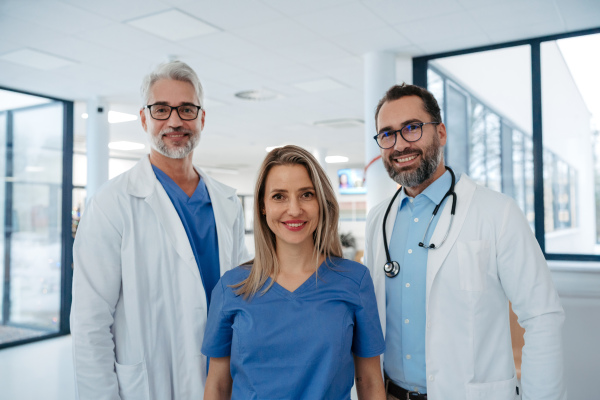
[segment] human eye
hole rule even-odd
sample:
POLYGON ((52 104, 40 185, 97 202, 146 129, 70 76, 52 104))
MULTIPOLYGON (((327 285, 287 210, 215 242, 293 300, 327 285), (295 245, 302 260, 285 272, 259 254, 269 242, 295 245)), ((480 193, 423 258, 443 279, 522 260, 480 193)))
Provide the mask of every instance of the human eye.
POLYGON ((152 111, 155 113, 159 114, 168 113, 169 111, 167 106, 159 105, 155 105, 153 106, 152 107, 152 111))
POLYGON ((193 107, 187 106, 180 106, 179 109, 180 113, 187 114, 185 115, 190 115, 194 114, 195 110, 193 107))
POLYGON ((404 127, 403 130, 404 132, 409 133, 414 133, 418 132, 421 126, 421 124, 413 123, 414 124, 409 124, 404 127))
POLYGON ((307 191, 302 194, 302 198, 307 199, 311 199, 315 197, 315 193, 312 191, 307 191))
POLYGON ((283 200, 283 198, 284 198, 282 194, 278 193, 276 195, 275 193, 272 197, 273 200, 278 201, 283 200))

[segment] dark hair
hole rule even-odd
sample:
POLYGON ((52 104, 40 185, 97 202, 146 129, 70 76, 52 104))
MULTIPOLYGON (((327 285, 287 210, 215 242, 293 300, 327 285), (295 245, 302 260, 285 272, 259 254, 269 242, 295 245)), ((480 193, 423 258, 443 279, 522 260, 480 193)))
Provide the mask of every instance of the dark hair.
POLYGON ((409 85, 404 83, 401 85, 395 85, 388 90, 382 99, 378 103, 375 114, 375 122, 377 127, 377 120, 380 110, 385 103, 396 100, 408 96, 417 96, 423 100, 425 110, 432 118, 432 122, 442 122, 441 113, 440 108, 433 94, 426 89, 415 85, 409 85))

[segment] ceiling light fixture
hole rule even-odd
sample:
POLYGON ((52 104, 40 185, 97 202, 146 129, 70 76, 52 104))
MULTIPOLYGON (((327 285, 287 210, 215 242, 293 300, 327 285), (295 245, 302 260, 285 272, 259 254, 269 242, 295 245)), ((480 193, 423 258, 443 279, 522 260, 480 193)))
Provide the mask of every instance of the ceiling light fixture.
POLYGON ((260 101, 278 99, 284 97, 274 92, 270 91, 266 89, 260 89, 258 90, 254 90, 242 91, 234 94, 237 97, 246 100, 256 101, 260 101))
POLYGON ((313 124, 314 126, 331 128, 340 129, 348 129, 360 127, 364 126, 364 122, 362 119, 350 118, 341 118, 339 119, 323 120, 314 122, 313 124))
POLYGON ((148 32, 154 35, 173 41, 178 41, 209 34, 220 30, 198 19, 176 9, 170 10, 128 21, 126 23, 134 27, 148 32))
POLYGON ((126 141, 118 141, 116 142, 110 142, 108 145, 109 148, 113 150, 131 151, 134 150, 141 150, 145 148, 144 144, 126 141))
POLYGON ((109 111, 108 114, 108 122, 113 124, 118 123, 133 121, 137 120, 138 116, 131 114, 114 111, 109 111))
POLYGON ((349 158, 344 156, 326 156, 325 159, 326 163, 330 164, 337 163, 345 163, 349 161, 349 158))
POLYGON ((86 119, 88 118, 88 114, 87 113, 83 113, 82 115, 81 113, 81 117, 82 119, 86 119))

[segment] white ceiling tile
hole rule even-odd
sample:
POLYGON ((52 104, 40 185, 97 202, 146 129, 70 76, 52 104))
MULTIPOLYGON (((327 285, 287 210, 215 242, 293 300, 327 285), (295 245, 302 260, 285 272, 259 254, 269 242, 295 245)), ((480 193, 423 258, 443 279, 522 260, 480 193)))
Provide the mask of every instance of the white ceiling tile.
POLYGON ((178 41, 207 35, 219 31, 219 29, 201 20, 176 9, 171 9, 161 12, 141 17, 126 21, 127 24, 144 31, 171 41, 178 41))
POLYGON ((105 17, 106 18, 119 22, 154 13, 168 9, 169 7, 159 0, 104 0, 100 1, 96 0, 61 0, 61 1, 105 17))
POLYGON ((59 43, 66 37, 66 35, 30 22, 28 22, 17 17, 7 15, 0 13, 0 37, 7 38, 14 43, 26 46, 34 46, 41 41, 48 40, 53 40, 59 43))
POLYGON ((145 32, 121 23, 108 26, 103 28, 87 30, 76 35, 77 37, 115 50, 128 52, 134 49, 151 49, 156 45, 164 46, 170 44, 170 42, 145 32))
POLYGON ((282 47, 276 51, 277 53, 303 64, 312 67, 316 61, 325 60, 333 60, 350 56, 350 53, 337 45, 325 40, 318 40, 316 41, 282 47))
POLYGON ((508 30, 503 29, 497 30, 488 30, 487 34, 494 43, 500 43, 514 41, 531 38, 561 33, 565 30, 549 21, 541 23, 525 25, 508 30))
MULTIPOLYGON (((373 0, 364 2, 365 7, 369 8, 373 13, 391 25, 396 25, 401 22, 409 22, 415 20, 424 20, 430 17, 442 16, 463 11, 461 5, 455 0, 423 0, 419 1, 409 0, 373 0)), ((434 29, 429 23, 425 29, 434 29)))
POLYGON ((273 70, 277 70, 293 66, 295 63, 287 58, 267 51, 258 51, 239 56, 235 55, 221 59, 225 62, 238 67, 244 70, 260 74, 267 75, 273 70))
POLYGON ((421 47, 421 43, 429 43, 437 41, 441 41, 448 43, 449 39, 470 36, 480 38, 487 39, 485 34, 473 18, 463 12, 452 14, 445 16, 429 17, 425 19, 414 20, 393 26, 414 44, 421 47), (427 29, 430 27, 435 27, 435 29, 427 29))
POLYGON ((261 24, 245 28, 233 29, 230 31, 240 38, 256 43, 255 44, 275 50, 281 47, 286 47, 292 45, 319 40, 321 37, 309 29, 290 18, 283 18, 276 21, 261 24))
POLYGON ((397 31, 386 25, 376 29, 363 30, 341 35, 335 35, 330 38, 331 42, 335 43, 349 52, 356 55, 362 55, 369 52, 378 51, 397 51, 410 44, 409 40, 397 31))
POLYGON ((10 1, 5 3, 2 10, 3 14, 11 16, 16 16, 25 21, 64 33, 71 34, 87 30, 110 25, 113 21, 65 3, 57 1, 40 1, 36 2, 26 1, 10 1))
POLYGON ((207 0, 200 1, 195 0, 187 2, 180 3, 177 7, 183 11, 187 12, 194 16, 215 26, 224 30, 231 30, 261 24, 281 18, 282 14, 257 0, 219 0, 217 7, 213 1, 207 0))
POLYGON ((315 80, 298 82, 292 85, 302 90, 310 93, 314 93, 318 92, 336 90, 346 88, 346 86, 330 78, 324 78, 315 80))
POLYGON ((428 55, 444 52, 473 48, 492 44, 492 41, 486 37, 474 35, 463 35, 459 36, 453 36, 449 38, 445 38, 426 42, 419 43, 419 47, 423 49, 424 53, 428 55))
POLYGON ((596 0, 580 0, 576 1, 568 0, 555 0, 556 5, 565 23, 565 28, 568 30, 580 30, 590 28, 596 28, 600 26, 600 1, 596 0))
POLYGON ((508 0, 497 4, 478 7, 471 7, 467 11, 484 30, 489 32, 505 30, 520 29, 525 26, 545 23, 549 23, 558 27, 565 28, 559 13, 553 3, 545 0, 532 0, 528 1, 514 0, 508 0))
POLYGON ((335 6, 324 9, 308 14, 303 14, 292 18, 316 33, 323 36, 330 36, 350 33, 363 30, 380 28, 384 23, 381 18, 375 16, 372 10, 359 3, 349 3, 341 6, 335 6))
POLYGON ((356 0, 311 0, 293 1, 271 0, 260 0, 265 4, 289 16, 294 16, 313 12, 333 6, 356 2, 356 0))
POLYGON ((51 54, 28 48, 24 48, 0 55, 0 59, 10 62, 25 66, 42 70, 51 70, 60 69, 74 64, 74 61, 51 54))
POLYGON ((199 38, 181 41, 177 44, 189 49, 214 58, 230 57, 234 55, 242 56, 262 49, 254 44, 229 32, 219 32, 199 38))

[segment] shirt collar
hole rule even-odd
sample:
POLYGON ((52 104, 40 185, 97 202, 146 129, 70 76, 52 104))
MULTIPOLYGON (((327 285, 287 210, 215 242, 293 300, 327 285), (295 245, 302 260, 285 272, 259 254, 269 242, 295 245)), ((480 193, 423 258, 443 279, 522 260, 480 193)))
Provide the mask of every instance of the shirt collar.
MULTIPOLYGON (((432 203, 437 204, 441 202, 444 196, 449 189, 452 182, 452 178, 450 173, 447 169, 443 175, 428 186, 423 192, 416 196, 416 198, 423 196, 429 199, 432 203)), ((408 202, 410 198, 403 189, 400 195, 400 204, 399 209, 402 209, 408 202)))

